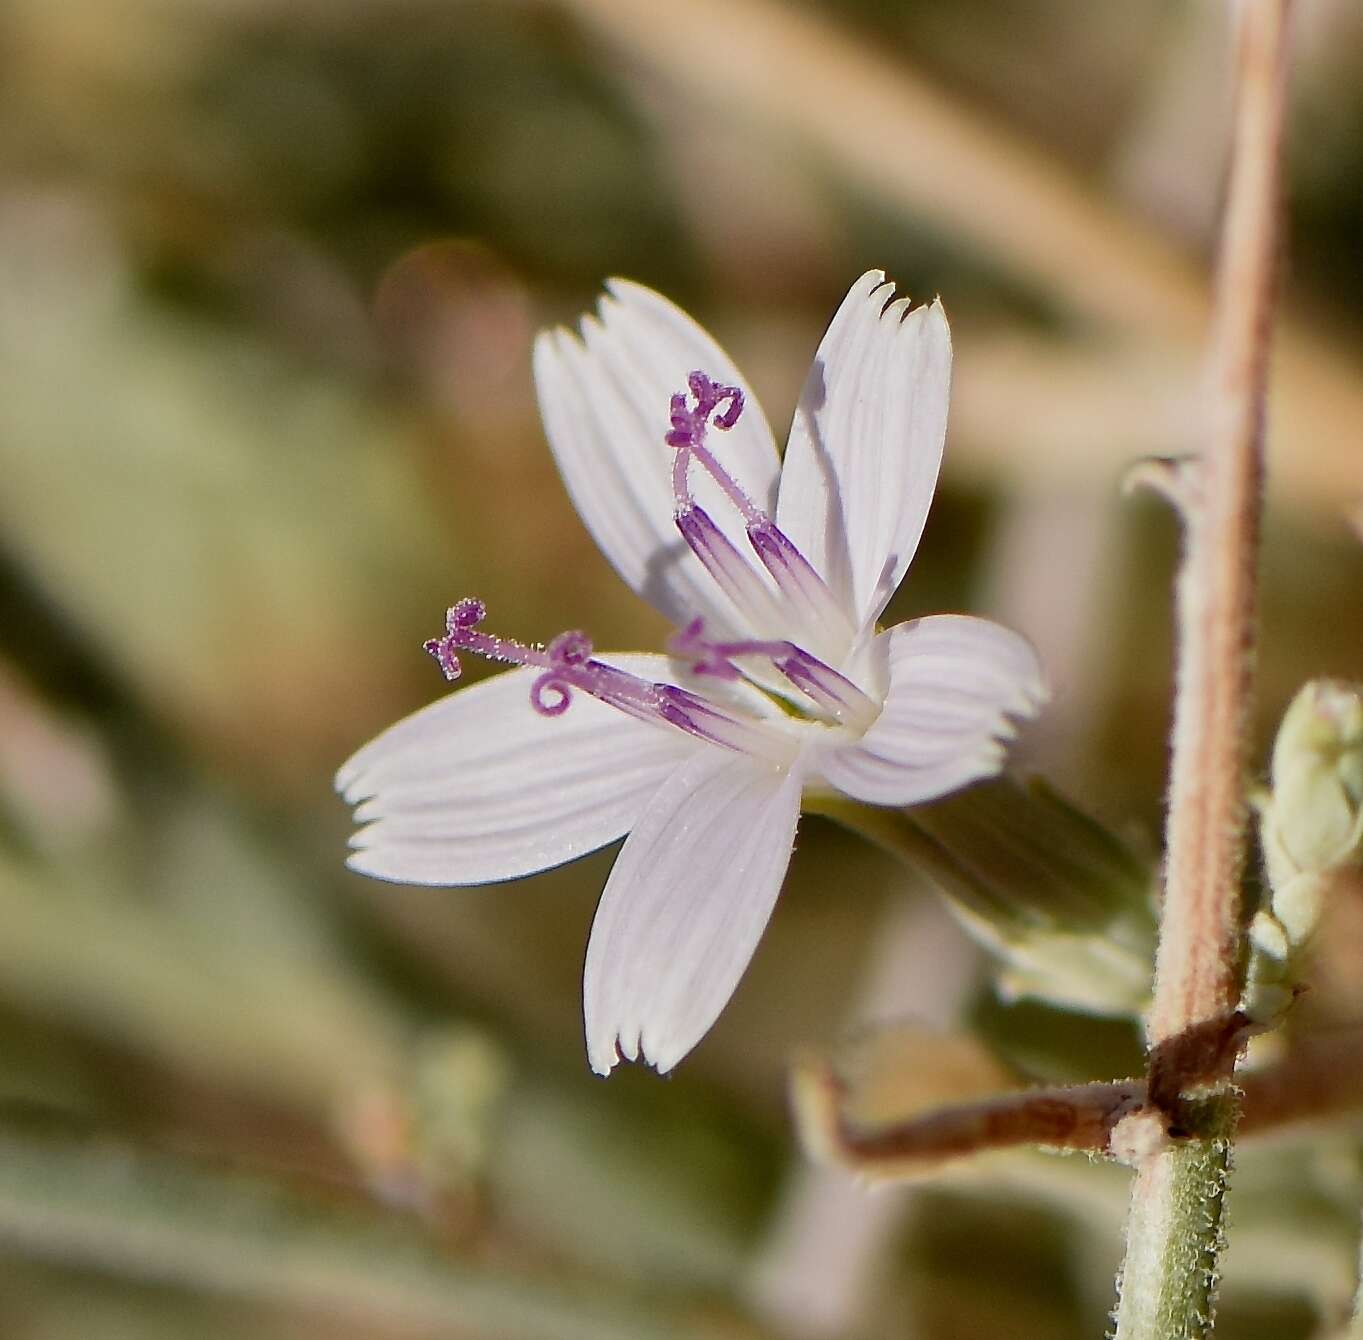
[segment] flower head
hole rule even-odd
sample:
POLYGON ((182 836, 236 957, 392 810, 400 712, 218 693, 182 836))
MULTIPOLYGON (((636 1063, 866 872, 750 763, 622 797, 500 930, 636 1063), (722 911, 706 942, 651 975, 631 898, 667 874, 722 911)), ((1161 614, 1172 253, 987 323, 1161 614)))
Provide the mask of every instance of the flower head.
POLYGON ((461 652, 482 655, 516 668, 444 699, 382 733, 341 768, 337 785, 357 808, 352 868, 403 882, 461 885, 516 878, 575 858, 628 834, 596 911, 583 989, 589 1061, 603 1075, 622 1057, 669 1070, 707 1031, 733 992, 765 928, 789 862, 803 793, 836 790, 866 803, 902 806, 928 801, 1000 770, 1013 717, 1032 714, 1044 695, 1034 652, 1018 635, 985 620, 944 614, 880 630, 876 622, 914 555, 936 484, 945 431, 952 350, 940 302, 912 310, 875 271, 855 283, 822 341, 798 405, 783 461, 755 399, 724 352, 681 311, 650 289, 618 280, 580 330, 542 333, 535 348, 535 377, 549 443, 577 510, 619 575, 676 625, 667 655, 597 654, 585 634, 570 631, 539 647, 485 632, 483 603, 465 598, 448 610, 445 635, 426 644, 450 680, 459 677, 461 652))

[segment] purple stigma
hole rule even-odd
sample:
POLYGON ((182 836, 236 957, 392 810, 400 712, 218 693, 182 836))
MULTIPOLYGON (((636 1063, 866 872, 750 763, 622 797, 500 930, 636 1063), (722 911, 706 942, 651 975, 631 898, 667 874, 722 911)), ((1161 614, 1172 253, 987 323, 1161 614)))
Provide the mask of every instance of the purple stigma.
POLYGON ((746 519, 755 519, 762 514, 704 444, 710 423, 724 432, 733 429, 744 410, 744 395, 740 388, 716 382, 701 370, 689 373, 688 386, 696 405, 689 406, 686 391, 673 394, 669 404, 670 429, 665 436, 666 443, 677 451, 673 466, 673 492, 677 514, 681 515, 693 507, 688 480, 690 464, 693 457, 714 478, 746 519))
MULTIPOLYGON (((445 636, 425 642, 422 647, 435 658, 447 680, 455 681, 463 674, 459 651, 467 651, 505 664, 539 667, 543 672, 532 683, 529 696, 534 709, 547 717, 561 715, 569 706, 574 687, 592 692, 599 677, 596 662, 591 661, 592 643, 582 632, 563 632, 546 647, 533 646, 477 630, 487 611, 483 601, 470 596, 457 602, 447 610, 445 636)), ((608 673, 610 668, 602 666, 599 671, 608 673)))
POLYGON ((560 715, 569 708, 573 687, 579 687, 590 693, 594 686, 590 668, 593 646, 589 639, 578 630, 560 634, 550 642, 545 652, 550 667, 533 682, 530 695, 533 708, 543 715, 552 717, 560 715))
POLYGON ((701 370, 689 373, 688 386, 696 402, 694 407, 688 407, 686 393, 678 392, 670 399, 670 416, 671 428, 666 437, 667 444, 680 449, 703 447, 706 432, 711 421, 719 430, 728 431, 735 426, 744 408, 744 397, 741 388, 717 383, 701 370), (721 413, 715 413, 726 401, 728 406, 721 413))
MULTIPOLYGON (((446 634, 438 639, 430 639, 423 643, 423 649, 435 658, 447 680, 452 682, 458 680, 462 673, 462 666, 456 651, 461 649, 478 650, 468 639, 468 633, 486 616, 486 608, 483 602, 475 597, 465 597, 448 609, 446 617, 446 634)), ((473 635, 480 638, 487 635, 473 635)))

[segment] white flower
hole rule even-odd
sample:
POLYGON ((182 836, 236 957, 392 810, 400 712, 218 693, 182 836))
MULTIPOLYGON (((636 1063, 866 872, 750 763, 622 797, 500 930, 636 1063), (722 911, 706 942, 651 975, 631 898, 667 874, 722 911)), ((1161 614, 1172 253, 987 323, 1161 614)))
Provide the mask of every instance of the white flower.
POLYGON ((584 968, 585 1023, 590 1064, 603 1075, 623 1056, 669 1070, 702 1038, 731 996, 765 928, 790 858, 803 792, 831 788, 873 805, 907 806, 929 800, 999 771, 1012 716, 1031 715, 1044 695, 1035 654, 1020 636, 983 619, 941 614, 878 631, 875 623, 913 557, 936 484, 945 432, 952 350, 940 302, 912 310, 875 271, 855 283, 823 339, 798 404, 783 463, 762 412, 724 351, 681 311, 653 291, 618 279, 580 330, 542 333, 535 348, 535 378, 548 439, 574 504, 618 574, 680 628, 671 655, 596 655, 581 633, 535 648, 481 632, 482 603, 464 599, 449 611, 446 636, 427 645, 453 679, 463 650, 521 667, 447 697, 385 731, 343 766, 336 781, 361 823, 349 865, 369 875, 411 883, 466 885, 518 878, 581 856, 628 833, 597 909, 584 968))

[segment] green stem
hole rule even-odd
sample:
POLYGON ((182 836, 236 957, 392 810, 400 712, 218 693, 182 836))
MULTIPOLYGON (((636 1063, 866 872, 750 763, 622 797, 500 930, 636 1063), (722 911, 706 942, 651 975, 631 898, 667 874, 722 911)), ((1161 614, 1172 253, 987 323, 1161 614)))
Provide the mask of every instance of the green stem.
POLYGON ((1224 1202, 1232 1156, 1232 1140, 1238 1104, 1231 1095, 1206 1100, 1200 1114, 1201 1136, 1152 1157, 1134 1195, 1127 1224, 1127 1247, 1114 1335, 1153 1340, 1200 1340, 1211 1333, 1215 1306, 1219 1254, 1224 1240, 1224 1202))

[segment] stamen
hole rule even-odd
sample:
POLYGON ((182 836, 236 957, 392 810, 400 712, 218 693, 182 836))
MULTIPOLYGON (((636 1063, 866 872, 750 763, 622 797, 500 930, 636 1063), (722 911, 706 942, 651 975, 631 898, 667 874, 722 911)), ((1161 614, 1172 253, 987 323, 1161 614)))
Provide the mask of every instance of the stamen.
POLYGON ((820 629, 831 640, 846 641, 855 632, 842 606, 819 574, 796 546, 774 522, 764 517, 757 523, 748 523, 747 530, 749 542, 782 593, 794 604, 802 608, 809 626, 820 629))
POLYGON ((717 649, 722 645, 706 640, 704 636, 704 618, 696 617, 684 628, 672 635, 666 644, 669 655, 689 663, 694 674, 732 681, 742 678, 741 671, 717 649))
POLYGON ((800 625, 816 633, 820 644, 844 644, 854 630, 840 604, 816 570, 792 542, 722 466, 704 442, 710 424, 725 431, 736 424, 744 406, 741 389, 716 383, 699 369, 691 373, 687 382, 696 405, 689 407, 684 391, 672 395, 670 403, 671 428, 664 440, 677 450, 673 465, 673 486, 677 525, 685 540, 726 592, 745 613, 770 615, 773 611, 768 590, 706 514, 695 503, 689 489, 689 470, 693 457, 720 486, 743 518, 750 543, 780 592, 797 612, 800 625))
POLYGON ((721 709, 711 702, 682 688, 671 685, 659 685, 660 713, 665 721, 689 734, 741 753, 768 758, 777 763, 787 763, 792 751, 788 739, 721 709))
POLYGON ((682 537, 718 585, 732 601, 751 627, 762 629, 780 626, 779 608, 771 590, 760 575, 700 506, 693 505, 677 514, 675 523, 682 537))
POLYGON ((425 642, 424 649, 436 659, 447 679, 456 681, 463 672, 458 652, 467 651, 507 664, 537 667, 543 671, 532 682, 529 696, 533 708, 543 716, 557 717, 566 711, 577 689, 637 719, 680 729, 691 735, 739 751, 787 762, 788 744, 776 734, 672 684, 655 684, 593 658, 592 642, 578 630, 560 634, 545 647, 533 646, 477 630, 487 611, 481 600, 465 597, 447 611, 445 636, 425 642))
POLYGON ((672 468, 675 505, 679 515, 694 506, 689 487, 689 465, 692 456, 711 474, 746 520, 753 521, 764 515, 732 477, 725 471, 705 445, 706 433, 711 422, 720 430, 727 431, 735 426, 744 408, 744 397, 741 388, 716 383, 703 372, 696 369, 688 376, 688 386, 697 403, 693 409, 688 407, 685 393, 679 392, 670 397, 670 429, 664 440, 678 451, 672 468), (727 408, 720 414, 714 412, 727 401, 727 408))
POLYGON ((530 692, 531 705, 544 716, 558 716, 568 709, 574 687, 590 691, 591 643, 582 632, 566 632, 555 638, 547 648, 533 646, 476 630, 486 613, 486 607, 480 599, 463 598, 447 611, 445 637, 424 642, 424 649, 436 659, 448 681, 457 680, 463 673, 458 651, 465 650, 505 664, 541 667, 544 672, 534 680, 530 692))
POLYGON ((576 678, 590 663, 592 644, 580 631, 560 633, 549 645, 546 652, 550 667, 533 682, 531 689, 531 702, 536 711, 551 717, 561 715, 569 707, 573 686, 587 687, 576 678))
POLYGON ((704 638, 703 619, 695 619, 668 644, 670 653, 690 662, 695 674, 729 680, 740 678, 742 673, 733 662, 736 657, 757 656, 764 658, 821 711, 841 724, 864 728, 874 721, 880 710, 877 704, 851 681, 790 641, 712 641, 704 638))

